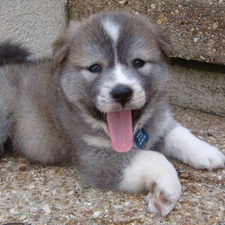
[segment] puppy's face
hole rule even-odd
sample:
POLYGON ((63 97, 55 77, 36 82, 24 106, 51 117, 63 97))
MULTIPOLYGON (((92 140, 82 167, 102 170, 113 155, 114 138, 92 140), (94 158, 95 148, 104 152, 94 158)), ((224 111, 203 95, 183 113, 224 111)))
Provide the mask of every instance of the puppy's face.
POLYGON ((60 81, 63 91, 69 102, 73 104, 80 109, 86 121, 87 122, 99 129, 103 129, 110 135, 114 149, 120 151, 126 151, 131 148, 133 140, 133 134, 151 114, 144 116, 146 109, 154 110, 154 105, 161 94, 165 92, 166 84, 168 79, 167 64, 167 57, 171 52, 171 47, 169 42, 163 35, 160 30, 145 17, 141 16, 136 16, 123 12, 109 12, 94 15, 82 22, 71 22, 66 31, 55 43, 54 56, 54 63, 56 68, 60 67, 60 81))

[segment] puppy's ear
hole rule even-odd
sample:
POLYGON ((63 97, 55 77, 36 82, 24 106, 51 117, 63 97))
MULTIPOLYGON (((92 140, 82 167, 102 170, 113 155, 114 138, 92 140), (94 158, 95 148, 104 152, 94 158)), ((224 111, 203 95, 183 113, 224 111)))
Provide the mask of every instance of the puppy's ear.
POLYGON ((55 69, 60 63, 64 61, 68 54, 69 50, 70 43, 69 42, 67 36, 64 35, 66 34, 62 35, 54 42, 53 47, 53 65, 55 69))
POLYGON ((70 48, 72 44, 73 39, 75 38, 76 32, 81 22, 71 21, 65 30, 56 40, 53 44, 53 64, 54 68, 55 68, 67 58, 69 51, 70 48))
POLYGON ((153 28, 154 34, 155 34, 161 49, 165 56, 170 57, 173 55, 173 47, 171 43, 171 41, 168 35, 165 34, 164 31, 161 30, 161 28, 154 24, 152 28, 153 28))

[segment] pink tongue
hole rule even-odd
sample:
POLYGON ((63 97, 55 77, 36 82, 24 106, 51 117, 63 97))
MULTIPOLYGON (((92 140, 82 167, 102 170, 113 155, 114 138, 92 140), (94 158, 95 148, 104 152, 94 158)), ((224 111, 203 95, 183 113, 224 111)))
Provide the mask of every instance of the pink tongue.
POLYGON ((109 131, 113 147, 116 151, 121 152, 125 152, 129 151, 132 147, 133 143, 133 138, 132 119, 131 110, 124 110, 120 111, 112 112, 107 113, 107 118, 109 129, 109 131))

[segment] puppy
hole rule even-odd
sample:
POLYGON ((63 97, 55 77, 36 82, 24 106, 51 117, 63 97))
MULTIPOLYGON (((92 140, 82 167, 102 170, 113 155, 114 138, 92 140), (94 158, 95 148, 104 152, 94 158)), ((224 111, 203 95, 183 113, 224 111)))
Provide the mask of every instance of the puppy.
POLYGON ((172 47, 166 35, 145 16, 137 16, 121 11, 96 13, 82 22, 72 21, 63 33, 55 42, 52 59, 17 65, 5 66, 0 69, 0 140, 2 146, 7 138, 11 139, 15 150, 19 152, 31 161, 43 164, 68 164, 73 165, 84 181, 89 185, 100 188, 131 192, 147 192, 148 211, 165 216, 173 209, 181 194, 181 186, 175 169, 164 156, 172 157, 197 169, 206 169, 210 170, 224 167, 225 157, 219 150, 193 136, 189 131, 176 122, 170 112, 166 96, 167 83, 169 78, 168 65, 168 58, 172 52, 172 47))

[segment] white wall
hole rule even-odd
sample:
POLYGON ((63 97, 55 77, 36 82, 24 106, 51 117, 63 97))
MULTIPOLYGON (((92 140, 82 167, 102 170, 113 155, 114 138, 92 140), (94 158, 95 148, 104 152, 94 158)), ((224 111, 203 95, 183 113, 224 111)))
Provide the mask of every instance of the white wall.
POLYGON ((66 22, 66 7, 65 7, 67 0, 0 0, 0 42, 8 39, 12 39, 19 42, 22 42, 25 46, 30 48, 34 54, 38 57, 48 56, 51 52, 51 46, 57 35, 65 28, 66 22))

